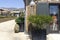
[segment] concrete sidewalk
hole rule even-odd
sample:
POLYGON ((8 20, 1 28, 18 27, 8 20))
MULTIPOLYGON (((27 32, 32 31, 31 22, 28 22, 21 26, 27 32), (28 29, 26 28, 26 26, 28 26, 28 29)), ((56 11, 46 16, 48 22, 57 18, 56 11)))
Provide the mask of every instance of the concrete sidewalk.
POLYGON ((14 32, 14 28, 16 23, 15 24, 15 20, 11 20, 9 21, 8 21, 0 23, 0 33, 1 31, 8 32, 14 32))
POLYGON ((12 20, 8 21, 0 23, 0 40, 31 40, 27 37, 29 36, 24 33, 25 32, 14 33, 14 27, 16 23, 15 24, 15 20, 12 20))
POLYGON ((48 34, 47 36, 47 40, 60 40, 60 34, 56 33, 57 34, 54 33, 52 34, 48 34))
POLYGON ((19 33, 14 33, 14 39, 17 40, 32 40, 28 37, 30 36, 24 33, 25 32, 21 32, 19 33))
POLYGON ((0 40, 30 40, 26 34, 24 34, 24 32, 17 33, 13 33, 5 32, 0 32, 0 40))

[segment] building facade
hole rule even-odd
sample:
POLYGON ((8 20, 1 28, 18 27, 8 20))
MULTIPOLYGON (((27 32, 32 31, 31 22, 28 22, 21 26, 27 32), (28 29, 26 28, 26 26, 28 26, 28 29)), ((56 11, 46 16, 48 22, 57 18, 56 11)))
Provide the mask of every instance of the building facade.
MULTIPOLYGON (((58 31, 57 29, 58 32, 60 29, 59 25, 60 27, 59 23, 60 25, 60 20, 59 22, 60 18, 60 0, 34 0, 34 1, 36 5, 34 5, 34 10, 33 8, 34 12, 32 12, 37 14, 35 15, 48 15, 52 16, 55 15, 57 19, 58 29, 57 27, 58 31)), ((32 11, 30 4, 31 0, 24 0, 25 4, 26 12, 26 17, 28 16, 31 14, 31 9, 32 11)), ((26 31, 28 31, 28 22, 27 17, 26 20, 26 31)))
POLYGON ((6 8, 1 8, 0 11, 0 16, 12 16, 19 17, 22 12, 24 13, 24 8, 18 8, 20 9, 14 8, 16 9, 10 8, 8 8, 4 9, 6 8))

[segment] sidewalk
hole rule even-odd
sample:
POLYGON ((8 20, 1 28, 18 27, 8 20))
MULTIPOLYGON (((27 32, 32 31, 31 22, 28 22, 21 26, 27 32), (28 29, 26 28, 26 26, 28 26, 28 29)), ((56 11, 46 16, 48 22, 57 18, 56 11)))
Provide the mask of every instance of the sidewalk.
POLYGON ((32 40, 28 37, 30 36, 24 33, 25 32, 21 32, 19 33, 14 33, 14 36, 15 40, 32 40))
POLYGON ((48 34, 47 36, 47 40, 60 40, 60 34, 56 33, 57 34, 54 33, 52 34, 48 34))
POLYGON ((0 40, 30 40, 28 36, 23 32, 18 33, 14 33, 4 32, 0 32, 0 40))
POLYGON ((16 23, 15 24, 15 20, 11 20, 9 21, 8 21, 0 23, 0 40, 30 40, 28 34, 27 36, 24 32, 14 33, 14 27, 16 23))

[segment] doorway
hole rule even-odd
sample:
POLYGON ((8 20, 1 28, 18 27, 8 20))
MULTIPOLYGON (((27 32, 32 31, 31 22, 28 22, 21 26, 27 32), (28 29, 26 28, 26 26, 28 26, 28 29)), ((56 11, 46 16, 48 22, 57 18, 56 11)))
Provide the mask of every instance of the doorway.
POLYGON ((49 4, 50 16, 53 16, 51 17, 55 16, 57 21, 55 24, 56 24, 54 28, 53 24, 52 22, 52 26, 49 27, 50 34, 51 33, 58 33, 59 31, 59 21, 60 23, 59 19, 60 20, 59 16, 60 12, 59 9, 60 11, 60 4, 58 3, 53 3, 49 4))

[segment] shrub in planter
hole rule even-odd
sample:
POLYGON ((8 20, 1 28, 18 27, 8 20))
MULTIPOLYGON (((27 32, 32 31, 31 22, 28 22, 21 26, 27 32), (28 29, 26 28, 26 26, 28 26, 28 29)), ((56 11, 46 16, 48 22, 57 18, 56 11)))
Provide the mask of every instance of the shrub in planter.
POLYGON ((19 27, 16 26, 14 30, 17 31, 19 31, 19 28, 23 25, 24 27, 24 17, 18 17, 15 21, 18 26, 19 27))
POLYGON ((38 15, 31 15, 31 17, 30 15, 28 19, 31 24, 32 22, 33 27, 37 29, 44 29, 45 25, 49 24, 52 20, 52 17, 51 16, 47 16, 43 15, 44 16, 38 15))
POLYGON ((24 17, 19 17, 15 20, 16 22, 19 26, 23 25, 24 27, 24 17))
POLYGON ((20 17, 16 18, 15 22, 18 24, 23 23, 24 23, 24 16, 25 16, 23 12, 21 12, 20 15, 20 17))
POLYGON ((24 17, 18 17, 15 21, 17 24, 24 23, 24 17))

